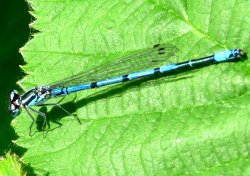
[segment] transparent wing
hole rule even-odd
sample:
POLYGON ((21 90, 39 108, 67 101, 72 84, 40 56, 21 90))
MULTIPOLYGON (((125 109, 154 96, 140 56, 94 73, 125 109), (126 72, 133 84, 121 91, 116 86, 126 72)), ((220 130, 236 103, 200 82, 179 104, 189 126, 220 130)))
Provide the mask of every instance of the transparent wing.
POLYGON ((179 49, 171 45, 158 44, 150 48, 138 51, 134 53, 120 58, 110 63, 103 65, 98 66, 90 71, 80 73, 59 81, 55 83, 50 85, 51 88, 60 87, 64 87, 73 86, 96 81, 105 80, 117 76, 124 75, 135 72, 140 71, 147 69, 153 68, 169 63, 177 62, 176 52, 177 53, 179 49))

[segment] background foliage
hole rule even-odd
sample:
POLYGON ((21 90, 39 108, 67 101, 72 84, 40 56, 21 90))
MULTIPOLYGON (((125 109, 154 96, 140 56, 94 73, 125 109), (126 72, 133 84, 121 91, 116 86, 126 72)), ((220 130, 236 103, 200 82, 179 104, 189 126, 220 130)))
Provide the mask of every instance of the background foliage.
POLYGON ((32 17, 28 13, 28 5, 24 1, 16 0, 1 0, 0 3, 0 66, 0 74, 1 72, 0 80, 1 84, 0 99, 0 116, 1 120, 0 127, 0 155, 2 156, 7 151, 11 148, 11 149, 19 154, 23 152, 10 143, 12 139, 16 138, 14 131, 10 126, 12 118, 9 114, 8 110, 9 102, 9 94, 12 89, 20 89, 16 84, 17 80, 21 78, 24 75, 19 67, 19 64, 23 64, 22 55, 18 52, 20 47, 22 47, 29 38, 30 29, 28 25, 32 17))
MULTIPOLYGON (((45 135, 41 132, 36 132, 32 137, 28 136, 30 121, 25 112, 13 122, 15 129, 20 138, 15 142, 20 146, 28 149, 22 158, 23 162, 32 166, 36 174, 67 175, 198 175, 249 175, 249 97, 249 60, 239 62, 218 64, 171 77, 162 77, 158 79, 147 79, 79 93, 67 97, 63 102, 63 106, 78 115, 83 124, 79 125, 76 121, 56 108, 40 109, 48 114, 50 130, 45 135)), ((207 55, 219 50, 223 49, 240 47, 249 52, 250 48, 249 44, 250 2, 242 0, 187 1, 183 0, 175 1, 148 0, 126 1, 103 0, 97 1, 54 1, 30 0, 31 5, 35 10, 31 12, 37 19, 31 26, 40 31, 21 51, 27 63, 22 68, 28 75, 19 83, 26 90, 32 86, 47 84, 72 74, 93 68, 97 65, 142 48, 150 47, 155 44, 168 42, 180 48, 179 56, 180 61, 207 55)), ((39 117, 35 128, 40 131, 41 125, 39 117)))
POLYGON ((0 175, 3 176, 19 176, 24 175, 22 176, 26 175, 26 174, 22 172, 20 163, 18 161, 18 157, 17 159, 16 155, 12 155, 9 153, 7 153, 5 158, 1 158, 0 161, 0 175))

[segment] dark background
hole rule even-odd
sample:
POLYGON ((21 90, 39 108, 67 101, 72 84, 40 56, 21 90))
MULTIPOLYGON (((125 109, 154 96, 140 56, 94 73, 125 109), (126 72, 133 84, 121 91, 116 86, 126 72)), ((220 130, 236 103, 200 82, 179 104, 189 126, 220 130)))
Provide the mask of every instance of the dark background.
POLYGON ((29 39, 31 35, 32 31, 29 27, 29 23, 33 20, 31 16, 28 11, 32 9, 27 4, 24 0, 0 0, 0 70, 1 74, 0 79, 0 156, 4 155, 10 148, 13 152, 17 152, 18 148, 10 142, 18 137, 16 135, 10 124, 12 119, 8 112, 9 98, 10 91, 14 89, 21 89, 15 83, 25 75, 20 68, 19 65, 24 65, 25 63, 20 53, 19 52, 19 48, 25 45, 25 44, 29 39))

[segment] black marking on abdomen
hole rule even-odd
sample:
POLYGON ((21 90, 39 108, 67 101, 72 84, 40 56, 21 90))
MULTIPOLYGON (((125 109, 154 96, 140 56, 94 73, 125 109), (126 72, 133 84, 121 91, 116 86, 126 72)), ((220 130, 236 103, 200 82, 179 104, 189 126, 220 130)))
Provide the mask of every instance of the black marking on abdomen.
POLYGON ((62 87, 60 93, 55 94, 58 95, 58 96, 64 94, 65 94, 63 90, 63 89, 62 87))
POLYGON ((129 80, 128 75, 123 75, 122 77, 122 81, 128 81, 129 80))
POLYGON ((63 88, 61 88, 61 91, 59 95, 64 94, 63 88))
POLYGON ((154 74, 160 73, 160 68, 159 67, 157 68, 154 69, 154 74))
POLYGON ((98 86, 97 87, 97 82, 92 82, 91 84, 90 82, 90 87, 93 88, 97 88, 98 86))

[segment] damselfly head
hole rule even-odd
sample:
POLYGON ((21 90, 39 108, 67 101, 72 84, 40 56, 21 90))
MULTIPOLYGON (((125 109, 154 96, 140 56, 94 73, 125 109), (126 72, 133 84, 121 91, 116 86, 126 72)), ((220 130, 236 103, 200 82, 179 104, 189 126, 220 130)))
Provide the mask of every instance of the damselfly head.
POLYGON ((19 115, 21 111, 21 100, 20 96, 16 90, 13 90, 12 92, 11 90, 10 97, 9 111, 12 116, 15 117, 19 115))

